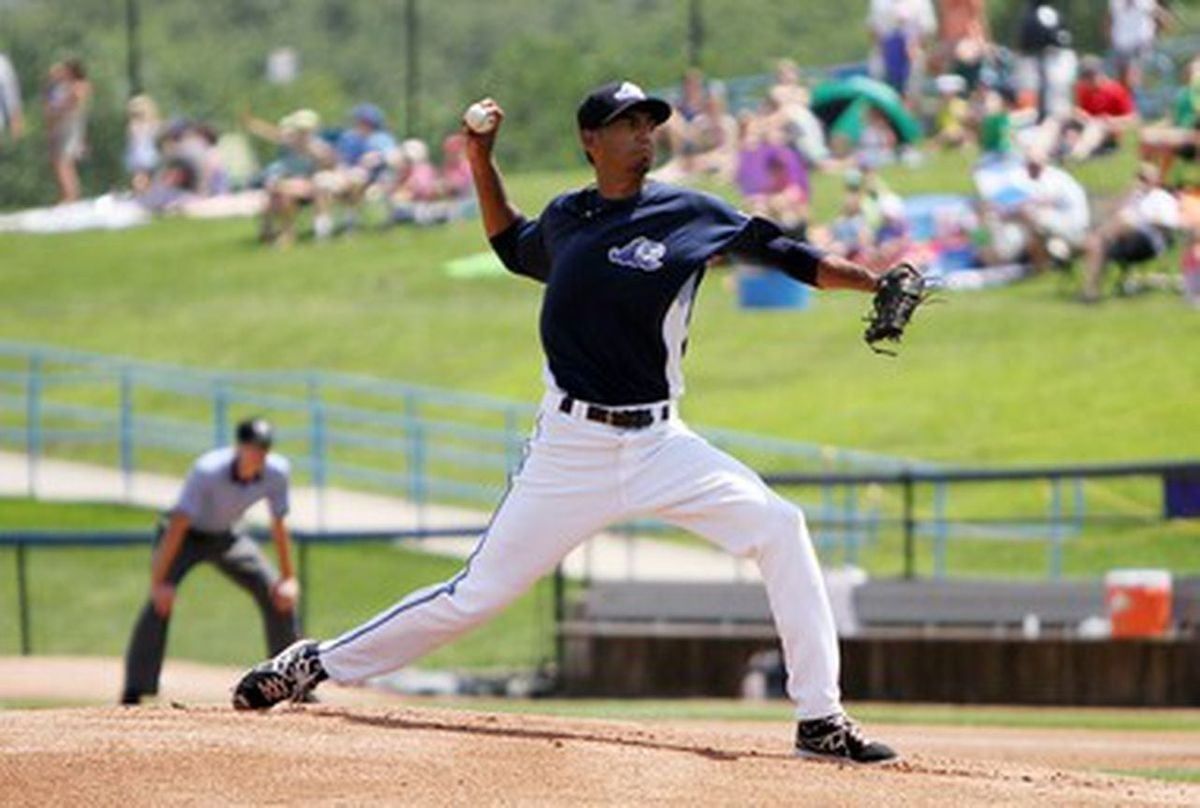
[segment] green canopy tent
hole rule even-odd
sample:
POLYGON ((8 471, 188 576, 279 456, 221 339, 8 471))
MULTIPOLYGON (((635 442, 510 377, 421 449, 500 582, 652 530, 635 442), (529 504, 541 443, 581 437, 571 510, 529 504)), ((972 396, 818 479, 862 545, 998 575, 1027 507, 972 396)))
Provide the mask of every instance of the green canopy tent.
POLYGON ((890 86, 865 76, 853 76, 848 78, 830 81, 817 86, 812 93, 811 108, 826 128, 831 138, 838 136, 844 137, 852 144, 858 144, 865 122, 865 114, 870 107, 878 110, 892 127, 900 144, 909 145, 918 142, 922 137, 921 126, 915 117, 906 109, 901 98, 890 86))

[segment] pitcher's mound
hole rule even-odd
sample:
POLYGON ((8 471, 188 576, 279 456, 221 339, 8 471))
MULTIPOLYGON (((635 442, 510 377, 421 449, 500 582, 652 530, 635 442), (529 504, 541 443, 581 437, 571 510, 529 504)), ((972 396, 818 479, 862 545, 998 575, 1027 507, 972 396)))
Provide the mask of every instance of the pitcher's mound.
POLYGON ((1061 770, 1022 762, 950 759, 922 752, 910 739, 905 761, 888 768, 870 769, 796 760, 788 754, 788 727, 754 730, 719 724, 681 725, 479 713, 447 709, 319 706, 287 707, 263 714, 247 714, 216 706, 116 707, 0 712, 0 780, 6 804, 119 804, 123 807, 168 803, 366 803, 479 805, 500 803, 713 804, 954 804, 1027 805, 1048 800, 1058 804, 1196 804, 1200 787, 1061 770))

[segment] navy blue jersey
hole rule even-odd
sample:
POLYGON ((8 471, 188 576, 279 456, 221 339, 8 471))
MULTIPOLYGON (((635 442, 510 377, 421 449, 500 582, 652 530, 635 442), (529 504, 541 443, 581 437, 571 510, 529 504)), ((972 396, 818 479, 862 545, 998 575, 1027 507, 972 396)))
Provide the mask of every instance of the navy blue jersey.
POLYGON ((581 400, 612 406, 633 405, 678 398, 683 392, 682 362, 692 306, 706 266, 712 257, 748 240, 761 244, 780 234, 778 229, 760 219, 752 219, 714 196, 659 183, 647 183, 638 195, 619 200, 606 200, 593 188, 570 192, 553 200, 536 220, 520 220, 491 242, 509 270, 547 283, 540 318, 540 334, 547 361, 548 385, 581 400))

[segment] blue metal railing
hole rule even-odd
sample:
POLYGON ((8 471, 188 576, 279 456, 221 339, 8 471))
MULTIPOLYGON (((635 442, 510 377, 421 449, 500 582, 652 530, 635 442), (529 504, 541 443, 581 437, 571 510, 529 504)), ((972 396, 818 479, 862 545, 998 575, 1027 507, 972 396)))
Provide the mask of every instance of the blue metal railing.
MULTIPOLYGON (((454 504, 490 510, 520 458, 534 406, 491 397, 344 374, 307 371, 205 371, 0 340, 0 445, 25 452, 30 496, 39 496, 41 460, 48 455, 84 457, 120 469, 124 499, 132 500, 135 472, 149 468, 181 470, 199 452, 228 440, 233 420, 252 411, 266 411, 276 420, 280 448, 290 457, 295 473, 316 488, 317 528, 326 528, 325 494, 332 485, 385 491, 408 500, 415 512, 413 528, 423 528, 431 504, 454 504)), ((946 574, 948 542, 960 538, 1051 542, 1059 558, 1063 542, 1080 533, 1088 516, 1081 478, 1048 478, 1046 517, 967 521, 954 516, 948 483, 936 479, 944 466, 874 453, 803 443, 721 429, 701 430, 713 442, 767 475, 802 474, 813 484, 797 490, 821 551, 840 551, 843 561, 854 564, 894 523, 896 488, 886 502, 879 480, 910 476, 932 484, 931 517, 913 522, 912 533, 933 539, 934 576, 946 574)), ((639 522, 638 530, 657 528, 639 522)), ((1051 562, 1052 575, 1062 562, 1051 562)))
POLYGON ((1055 579, 1062 577, 1064 540, 1082 531, 1085 521, 1133 524, 1177 518, 1166 503, 1144 515, 1085 515, 1084 483, 1088 481, 1142 478, 1164 488, 1171 480, 1183 480, 1200 490, 1200 459, 1101 464, 978 468, 905 468, 866 473, 832 474, 793 473, 766 475, 766 482, 779 487, 892 486, 901 488, 902 510, 898 518, 878 521, 899 524, 903 533, 904 578, 916 577, 916 538, 923 535, 933 537, 935 579, 946 575, 946 544, 951 531, 959 538, 1003 538, 1007 540, 1048 540, 1048 577, 1055 579), (1043 518, 1016 518, 1009 516, 985 518, 948 517, 947 512, 948 486, 1014 483, 1046 482, 1050 484, 1049 513, 1043 518), (932 486, 932 517, 919 517, 915 501, 916 487, 932 486), (1063 486, 1072 486, 1071 505, 1064 502, 1063 486))
MULTIPOLYGON (((415 505, 420 529, 426 504, 446 502, 489 510, 521 456, 527 430, 536 409, 533 405, 482 395, 336 372, 203 370, 68 349, 0 340, 0 446, 25 451, 30 496, 39 495, 39 463, 45 455, 74 456, 87 449, 87 457, 120 469, 125 499, 132 498, 134 474, 149 467, 181 469, 198 452, 228 442, 234 420, 253 411, 269 413, 276 421, 279 447, 317 491, 317 524, 325 526, 325 491, 335 485, 380 489, 399 494, 415 505)), ((712 442, 763 470, 864 471, 934 467, 912 460, 719 429, 702 430, 712 442)), ((828 526, 816 537, 821 545, 854 548, 874 541, 869 508, 861 509, 857 492, 847 491, 835 511, 824 509, 815 521, 828 526)))

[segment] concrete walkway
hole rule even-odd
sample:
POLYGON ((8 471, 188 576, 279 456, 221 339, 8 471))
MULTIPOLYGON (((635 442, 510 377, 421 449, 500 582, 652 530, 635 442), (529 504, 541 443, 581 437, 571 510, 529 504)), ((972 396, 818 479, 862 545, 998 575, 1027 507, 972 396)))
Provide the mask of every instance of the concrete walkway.
MULTIPOLYGON (((716 550, 687 546, 651 538, 603 533, 581 546, 564 561, 568 576, 601 580, 682 580, 705 581, 758 580, 756 566, 716 550)), ((33 469, 33 487, 30 483, 30 464, 27 455, 0 451, 0 496, 28 496, 32 490, 40 500, 118 502, 160 510, 172 506, 183 482, 181 477, 139 472, 127 481, 119 470, 106 466, 40 457, 33 469)), ((308 487, 292 487, 290 523, 294 528, 310 531, 399 530, 420 528, 481 527, 487 524, 489 513, 435 505, 416 506, 405 499, 338 488, 326 488, 321 501, 318 490, 308 487)), ((415 549, 460 558, 468 556, 475 544, 475 538, 434 538, 405 542, 415 549)), ((267 511, 262 503, 249 511, 248 522, 266 525, 267 511)))

